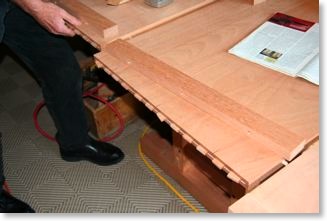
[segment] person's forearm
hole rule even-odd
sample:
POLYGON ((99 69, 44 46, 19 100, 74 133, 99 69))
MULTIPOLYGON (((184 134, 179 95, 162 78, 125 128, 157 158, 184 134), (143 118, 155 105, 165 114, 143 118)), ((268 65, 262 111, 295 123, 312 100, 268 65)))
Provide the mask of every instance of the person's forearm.
POLYGON ((57 5, 53 3, 48 0, 12 0, 12 2, 16 4, 23 10, 29 14, 42 26, 47 30, 53 34, 69 36, 73 36, 76 34, 71 29, 66 26, 66 22, 74 26, 77 26, 81 24, 79 20, 57 5))

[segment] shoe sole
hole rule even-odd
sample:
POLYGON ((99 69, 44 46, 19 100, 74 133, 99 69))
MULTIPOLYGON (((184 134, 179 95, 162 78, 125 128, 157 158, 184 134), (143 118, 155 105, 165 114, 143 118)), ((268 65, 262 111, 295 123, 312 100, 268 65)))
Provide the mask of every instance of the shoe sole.
POLYGON ((86 161, 102 166, 107 166, 117 164, 124 159, 124 155, 120 158, 117 159, 117 160, 109 162, 99 162, 91 160, 87 158, 79 157, 69 157, 61 155, 62 159, 68 162, 73 162, 86 161))

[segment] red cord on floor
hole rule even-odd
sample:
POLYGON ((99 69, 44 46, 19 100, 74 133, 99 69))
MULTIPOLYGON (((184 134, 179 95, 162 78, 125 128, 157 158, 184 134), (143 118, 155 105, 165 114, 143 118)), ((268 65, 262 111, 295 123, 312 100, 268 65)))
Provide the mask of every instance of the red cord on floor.
POLYGON ((7 193, 11 193, 11 190, 8 185, 7 181, 4 181, 3 188, 7 193))
MULTIPOLYGON (((104 84, 100 84, 100 85, 88 91, 83 94, 83 98, 89 97, 93 99, 97 100, 103 103, 110 109, 114 112, 118 119, 120 127, 110 136, 101 139, 101 141, 108 142, 113 140, 116 138, 123 132, 125 125, 124 119, 117 109, 109 102, 105 99, 99 96, 96 96, 95 93, 99 91, 98 90, 104 86, 106 85, 104 84)), ((48 139, 52 141, 56 142, 56 139, 41 128, 38 121, 38 115, 41 109, 45 106, 45 102, 41 101, 36 107, 34 110, 33 115, 33 120, 35 127, 39 132, 41 134, 48 139)))

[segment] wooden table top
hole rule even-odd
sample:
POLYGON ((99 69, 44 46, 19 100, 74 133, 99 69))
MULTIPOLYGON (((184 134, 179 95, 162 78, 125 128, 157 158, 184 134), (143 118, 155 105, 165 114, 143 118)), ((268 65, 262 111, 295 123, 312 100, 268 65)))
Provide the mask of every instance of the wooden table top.
POLYGON ((226 52, 238 42, 244 38, 276 12, 281 12, 304 19, 318 22, 319 16, 319 10, 318 1, 308 0, 304 1, 290 0, 292 1, 273 0, 254 6, 249 5, 243 0, 226 1, 216 1, 216 3, 175 21, 132 39, 128 42, 157 58, 196 80, 220 93, 225 95, 236 102, 273 121, 293 132, 301 136, 309 138, 315 136, 318 131, 319 123, 318 107, 319 103, 319 87, 313 85, 302 79, 295 79, 236 57, 226 52))
MULTIPOLYGON (((200 152, 210 158, 217 167, 226 171, 229 178, 250 190, 276 171, 302 151, 307 143, 319 136, 319 87, 302 79, 294 78, 241 59, 228 53, 228 50, 258 27, 276 12, 280 12, 304 19, 318 22, 319 14, 319 4, 317 0, 267 0, 263 3, 253 6, 246 0, 218 0, 213 3, 147 31, 130 35, 123 34, 122 39, 114 41, 101 47, 101 52, 96 55, 97 64, 102 67, 149 108, 156 113, 160 119, 166 121, 176 131, 183 135, 184 139, 195 145, 200 152)), ((128 19, 122 18, 117 14, 118 29, 127 30, 128 19)), ((91 1, 96 5, 99 1, 80 0, 92 8, 91 1)))

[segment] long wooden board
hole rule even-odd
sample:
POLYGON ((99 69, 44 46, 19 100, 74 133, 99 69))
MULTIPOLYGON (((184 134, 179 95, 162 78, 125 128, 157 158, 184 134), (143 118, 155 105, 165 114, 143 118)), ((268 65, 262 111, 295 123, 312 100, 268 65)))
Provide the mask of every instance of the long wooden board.
POLYGON ((155 58, 145 53, 132 45, 120 40, 118 40, 107 46, 105 50, 118 60, 143 75, 157 83, 162 85, 165 89, 179 96, 194 105, 202 108, 203 111, 208 113, 227 124, 236 125, 233 129, 241 131, 248 136, 260 142, 269 147, 274 151, 281 154, 285 159, 290 160, 300 152, 304 147, 305 139, 298 136, 288 130, 239 104, 220 93, 195 80, 155 58))

